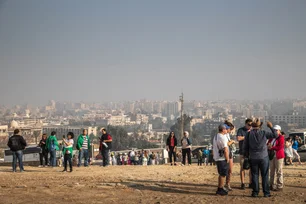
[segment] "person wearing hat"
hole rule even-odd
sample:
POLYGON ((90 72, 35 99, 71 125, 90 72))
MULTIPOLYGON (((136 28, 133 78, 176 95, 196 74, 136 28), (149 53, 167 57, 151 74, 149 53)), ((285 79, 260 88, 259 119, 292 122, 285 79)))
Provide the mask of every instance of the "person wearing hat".
POLYGON ((224 188, 224 184, 229 171, 229 153, 228 142, 227 135, 226 137, 227 132, 225 124, 221 124, 218 128, 218 134, 214 137, 213 142, 213 156, 215 163, 216 161, 217 170, 219 175, 218 180, 218 188, 216 192, 217 195, 219 195, 223 196, 228 195, 228 190, 227 192, 224 188))
POLYGON ((262 185, 264 197, 271 197, 269 186, 269 164, 268 149, 266 144, 268 139, 278 137, 278 133, 274 130, 271 122, 267 122, 267 126, 272 132, 268 132, 264 130, 260 129, 262 123, 261 123, 260 119, 256 118, 252 123, 252 129, 249 133, 245 139, 244 146, 244 156, 250 159, 251 172, 252 176, 252 197, 258 197, 259 191, 259 170, 262 177, 262 185))
POLYGON ((272 156, 268 159, 270 159, 270 190, 278 191, 282 191, 283 189, 283 166, 285 155, 284 149, 285 139, 283 135, 281 133, 281 128, 278 124, 273 127, 276 132, 277 132, 278 136, 277 138, 269 139, 268 143, 268 147, 269 151, 272 151, 272 156), (276 174, 276 182, 275 179, 275 172, 276 174))

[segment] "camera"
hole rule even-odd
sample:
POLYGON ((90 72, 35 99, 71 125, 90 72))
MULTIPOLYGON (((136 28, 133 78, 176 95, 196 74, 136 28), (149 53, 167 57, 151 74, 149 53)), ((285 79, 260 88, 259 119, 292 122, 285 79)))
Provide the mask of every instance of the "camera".
POLYGON ((224 157, 224 150, 222 149, 223 150, 219 150, 219 157, 224 157))

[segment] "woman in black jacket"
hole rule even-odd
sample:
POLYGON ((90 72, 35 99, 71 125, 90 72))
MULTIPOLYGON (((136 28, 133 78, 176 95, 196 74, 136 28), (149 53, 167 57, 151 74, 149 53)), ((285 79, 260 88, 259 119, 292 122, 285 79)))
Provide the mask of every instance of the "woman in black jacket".
POLYGON ((172 131, 171 130, 169 137, 167 139, 167 151, 168 151, 170 160, 171 166, 173 165, 172 158, 172 154, 174 159, 174 164, 176 167, 176 154, 177 140, 175 136, 175 133, 172 131))

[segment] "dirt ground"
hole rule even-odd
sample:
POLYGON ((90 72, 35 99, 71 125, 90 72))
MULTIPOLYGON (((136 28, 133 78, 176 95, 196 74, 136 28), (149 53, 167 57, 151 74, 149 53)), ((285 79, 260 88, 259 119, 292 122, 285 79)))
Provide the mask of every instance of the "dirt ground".
POLYGON ((217 171, 215 166, 207 166, 199 167, 194 164, 193 166, 171 166, 167 165, 153 166, 112 166, 104 168, 97 166, 74 168, 74 172, 70 173, 61 173, 62 168, 49 168, 25 167, 26 172, 22 173, 12 173, 10 167, 0 167, 0 203, 90 203, 222 203, 226 202, 235 204, 242 203, 306 203, 306 165, 285 167, 284 174, 285 187, 283 192, 272 192, 272 198, 262 198, 262 191, 259 198, 254 198, 250 197, 252 189, 240 190, 239 164, 235 164, 232 184, 233 190, 228 196, 222 197, 215 195, 217 180, 217 171))

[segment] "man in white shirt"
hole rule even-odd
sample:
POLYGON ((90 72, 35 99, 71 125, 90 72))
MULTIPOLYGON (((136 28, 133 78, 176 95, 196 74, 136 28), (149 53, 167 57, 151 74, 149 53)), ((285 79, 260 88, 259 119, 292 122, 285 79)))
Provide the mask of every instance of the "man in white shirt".
POLYGON ((225 126, 226 125, 222 124, 218 126, 219 133, 214 137, 213 144, 213 151, 214 159, 216 162, 218 172, 219 176, 218 181, 218 189, 216 193, 217 195, 221 195, 223 196, 228 194, 228 193, 224 188, 225 179, 228 173, 229 152, 228 147, 226 135, 227 131, 225 126))

